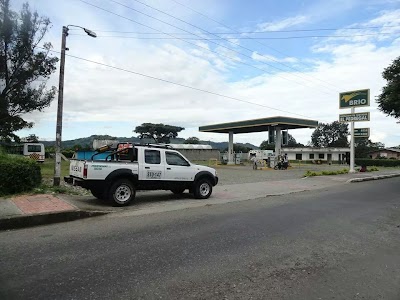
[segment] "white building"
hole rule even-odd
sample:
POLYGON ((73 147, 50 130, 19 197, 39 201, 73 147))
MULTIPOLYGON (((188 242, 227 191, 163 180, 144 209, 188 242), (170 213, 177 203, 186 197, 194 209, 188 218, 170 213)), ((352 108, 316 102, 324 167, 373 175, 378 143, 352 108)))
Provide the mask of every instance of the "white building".
POLYGON ((301 161, 315 161, 315 162, 319 161, 327 163, 345 163, 347 159, 345 158, 350 157, 350 148, 313 148, 309 147, 295 148, 288 148, 284 147, 281 151, 282 155, 283 154, 287 153, 289 161, 295 161, 293 160, 301 161))
POLYGON ((167 145, 183 154, 185 157, 192 161, 204 161, 208 160, 213 159, 219 160, 220 156, 219 150, 217 149, 213 149, 211 145, 197 144, 167 144, 167 145))

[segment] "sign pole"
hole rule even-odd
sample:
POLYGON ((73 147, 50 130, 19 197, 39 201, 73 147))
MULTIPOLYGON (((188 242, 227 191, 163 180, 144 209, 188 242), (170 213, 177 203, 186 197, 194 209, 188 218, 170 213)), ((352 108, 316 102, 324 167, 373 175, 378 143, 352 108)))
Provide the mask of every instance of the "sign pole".
MULTIPOLYGON (((352 121, 351 124, 351 130, 350 128, 351 133, 350 150, 350 168, 349 173, 355 173, 354 167, 355 161, 355 157, 354 140, 354 121, 352 121)), ((351 113, 353 114, 355 113, 355 109, 353 106, 351 109, 351 113)))

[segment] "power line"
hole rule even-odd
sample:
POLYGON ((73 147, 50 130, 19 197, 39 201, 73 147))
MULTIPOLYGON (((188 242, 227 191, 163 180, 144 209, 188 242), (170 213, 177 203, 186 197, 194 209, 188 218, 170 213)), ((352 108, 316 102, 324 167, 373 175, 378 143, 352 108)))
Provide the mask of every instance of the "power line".
MULTIPOLYGON (((207 51, 218 54, 218 55, 226 57, 238 63, 249 66, 267 73, 274 75, 274 74, 266 70, 250 64, 237 60, 237 59, 221 53, 216 52, 208 48, 186 40, 175 36, 157 29, 145 24, 141 23, 129 18, 98 6, 83 0, 79 0, 79 1, 87 4, 114 15, 132 22, 140 25, 167 35, 187 43, 206 50, 207 51)), ((290 79, 278 74, 275 74, 277 76, 284 79, 295 83, 304 87, 309 87, 300 82, 290 79)), ((230 50, 233 52, 240 53, 236 51, 217 43, 210 41, 213 43, 220 46, 230 50)), ((285 71, 267 63, 260 62, 282 71, 285 71)), ((240 54, 248 57, 252 59, 253 58, 244 54, 240 54)), ((329 93, 319 90, 325 94, 329 94, 329 93)), ((170 25, 173 26, 175 25, 170 25)))
MULTIPOLYGON (((397 33, 387 33, 365 34, 346 35, 324 36, 319 35, 315 36, 300 36, 278 37, 259 37, 255 38, 247 37, 235 37, 232 39, 243 40, 274 40, 291 39, 314 38, 337 38, 358 37, 383 35, 387 35, 400 34, 396 32, 397 33)), ((164 37, 145 37, 129 36, 107 35, 99 35, 96 37, 125 38, 139 39, 150 40, 172 40, 176 39, 191 40, 206 40, 210 41, 215 40, 222 40, 226 41, 226 38, 198 38, 186 37, 182 38, 164 37)), ((70 34, 75 35, 86 36, 85 34, 70 34)), ((161 34, 159 33, 153 33, 156 34, 161 34)))
MULTIPOLYGON (((164 21, 160 19, 145 13, 114 0, 109 0, 109 1, 117 4, 124 7, 151 18, 168 25, 175 28, 186 32, 196 36, 200 38, 204 38, 203 37, 179 27, 164 21)), ((194 25, 174 16, 164 12, 160 10, 138 0, 133 0, 161 13, 171 17, 191 26, 203 31, 209 33, 208 31, 195 25, 194 25)), ((253 60, 253 57, 250 56, 236 50, 214 42, 214 41, 209 40, 209 42, 229 50, 240 55, 253 60)), ((247 48, 243 46, 238 43, 233 42, 227 39, 223 39, 227 42, 233 44, 250 52, 254 54, 254 50, 247 48)), ((286 65, 270 57, 265 56, 261 54, 257 55, 262 56, 279 64, 284 65, 296 71, 301 73, 301 71, 286 65)), ((275 66, 265 61, 257 61, 260 63, 281 71, 286 72, 286 70, 275 66)), ((303 80, 306 80, 298 74, 291 74, 292 76, 297 77, 303 80)), ((329 87, 325 86, 326 89, 334 90, 329 87)), ((220 38, 219 36, 215 35, 216 37, 220 38)))
MULTIPOLYGON (((237 30, 210 17, 202 13, 175 0, 170 0, 172 1, 206 18, 234 32, 237 32, 237 30)), ((256 40, 254 41, 257 42, 257 43, 285 56, 285 58, 290 57, 290 56, 266 44, 256 40)), ((315 78, 321 82, 334 86, 330 83, 325 81, 318 78, 315 78)), ((298 70, 289 66, 291 68, 297 71, 298 70)), ((313 78, 315 77, 312 76, 307 76, 313 78)), ((284 64, 283 64, 283 65, 287 66, 284 64)), ((278 60, 273 60, 276 61, 278 60)))
MULTIPOLYGON (((172 15, 156 8, 143 2, 138 0, 133 0, 143 5, 159 12, 170 17, 178 20, 184 23, 200 30, 209 34, 210 32, 202 28, 172 15)), ((258 53, 258 55, 263 57, 269 60, 284 66, 298 72, 303 73, 298 69, 283 63, 271 57, 266 56, 258 53)), ((237 46, 250 52, 254 53, 255 51, 249 48, 243 46, 239 43, 236 43, 228 39, 224 38, 222 39, 227 42, 237 46)), ((144 15, 149 16, 144 13, 125 5, 118 2, 114 0, 108 0, 112 2, 133 10, 138 12, 144 15)), ((219 44, 221 46, 251 59, 254 57, 249 56, 237 51, 219 44)), ((264 61, 260 61, 260 63, 267 65, 279 70, 286 71, 268 63, 264 61)), ((152 16, 150 17, 167 24, 176 28, 188 32, 183 29, 170 24, 152 16)), ((304 80, 304 78, 297 74, 293 74, 291 75, 297 77, 304 80)), ((333 90, 332 88, 325 85, 322 85, 326 88, 333 90)), ((213 34, 216 38, 221 38, 220 36, 213 34)), ((195 34, 193 35, 197 36, 201 38, 201 37, 195 34)), ((307 77, 313 78, 311 75, 307 77)), ((215 42, 210 41, 213 43, 215 42)), ((331 85, 330 83, 327 84, 331 85)))
MULTIPOLYGON (((253 34, 257 34, 280 33, 304 32, 330 31, 347 30, 359 30, 372 29, 395 28, 400 27, 400 25, 384 25, 380 26, 372 26, 360 27, 338 28, 327 28, 305 29, 281 30, 276 30, 254 31, 245 31, 223 32, 211 32, 211 34, 226 35, 232 35, 253 34)), ((92 30, 96 32, 115 33, 123 33, 144 34, 157 34, 159 33, 149 32, 125 31, 104 30, 94 29, 92 30)), ((170 32, 168 33, 173 34, 184 34, 186 33, 170 32)), ((224 27, 229 28, 225 25, 218 23, 224 27)), ((69 30, 80 30, 76 29, 72 28, 69 30)), ((214 22, 218 22, 212 19, 214 22)), ((175 1, 171 0, 177 3, 179 3, 175 1)), ((203 15, 204 16, 208 18, 207 16, 203 15)), ((198 13, 200 12, 194 11, 198 13)))
MULTIPOLYGON (((284 110, 253 102, 234 97, 229 96, 214 92, 183 84, 160 78, 130 70, 119 67, 114 66, 99 62, 84 58, 68 54, 66 56, 83 61, 88 62, 102 66, 121 71, 133 74, 162 82, 175 85, 186 88, 205 93, 233 100, 244 103, 250 104, 269 109, 287 113, 304 117, 309 117, 304 115, 303 115, 284 110)), ((53 50, 49 50, 49 51, 60 54, 61 52, 53 50)), ((37 48, 46 49, 41 47, 37 48)))

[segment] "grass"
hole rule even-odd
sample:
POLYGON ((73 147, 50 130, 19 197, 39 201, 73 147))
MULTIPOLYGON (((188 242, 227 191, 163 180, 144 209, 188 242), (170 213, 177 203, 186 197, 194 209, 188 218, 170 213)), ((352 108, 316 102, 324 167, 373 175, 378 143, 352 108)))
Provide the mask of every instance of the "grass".
MULTIPOLYGON (((40 186, 35 188, 30 191, 12 194, 6 196, 13 196, 20 195, 28 193, 39 194, 47 193, 68 194, 80 194, 72 188, 64 186, 59 186, 55 187, 52 185, 54 174, 54 168, 55 158, 48 158, 42 163, 38 163, 41 169, 42 178, 42 182, 40 186)), ((63 180, 63 177, 69 175, 69 162, 63 161, 61 163, 61 180, 63 180)), ((0 159, 5 159, 9 160, 9 157, 19 158, 23 159, 23 157, 19 155, 14 155, 6 154, 0 151, 0 159)))
MULTIPOLYGON (((53 186, 54 170, 55 158, 46 158, 44 162, 40 163, 42 178, 42 183, 39 187, 34 189, 32 193, 36 194, 54 193, 58 194, 68 194, 79 195, 79 193, 71 187, 67 186, 53 186)), ((61 181, 63 181, 64 177, 69 175, 69 162, 62 160, 61 163, 61 181)))
POLYGON ((63 194, 76 195, 80 195, 80 193, 76 191, 72 188, 67 186, 54 186, 49 182, 43 182, 39 187, 35 188, 32 192, 34 194, 63 194))
POLYGON ((304 175, 304 177, 322 176, 331 175, 347 174, 348 173, 348 169, 341 169, 343 170, 331 171, 323 171, 319 172, 313 171, 308 170, 304 175))
MULTIPOLYGON (((53 179, 54 175, 54 169, 55 159, 53 158, 46 158, 44 162, 40 163, 41 169, 42 178, 45 179, 53 179)), ((69 175, 69 162, 62 160, 61 163, 61 178, 63 181, 63 177, 69 175)))
MULTIPOLYGON (((331 171, 324 171, 318 172, 307 170, 305 174, 304 173, 304 177, 322 176, 333 175, 346 174, 349 172, 348 169, 341 169, 343 170, 331 171)), ((368 167, 367 170, 367 172, 378 171, 380 170, 376 167, 368 167)))

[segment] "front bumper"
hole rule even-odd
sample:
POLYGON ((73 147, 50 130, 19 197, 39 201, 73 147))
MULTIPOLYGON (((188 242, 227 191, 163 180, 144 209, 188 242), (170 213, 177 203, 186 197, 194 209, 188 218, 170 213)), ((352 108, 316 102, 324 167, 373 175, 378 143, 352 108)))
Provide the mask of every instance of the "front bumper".
POLYGON ((216 175, 215 178, 215 182, 214 186, 216 186, 218 183, 219 179, 216 175))

